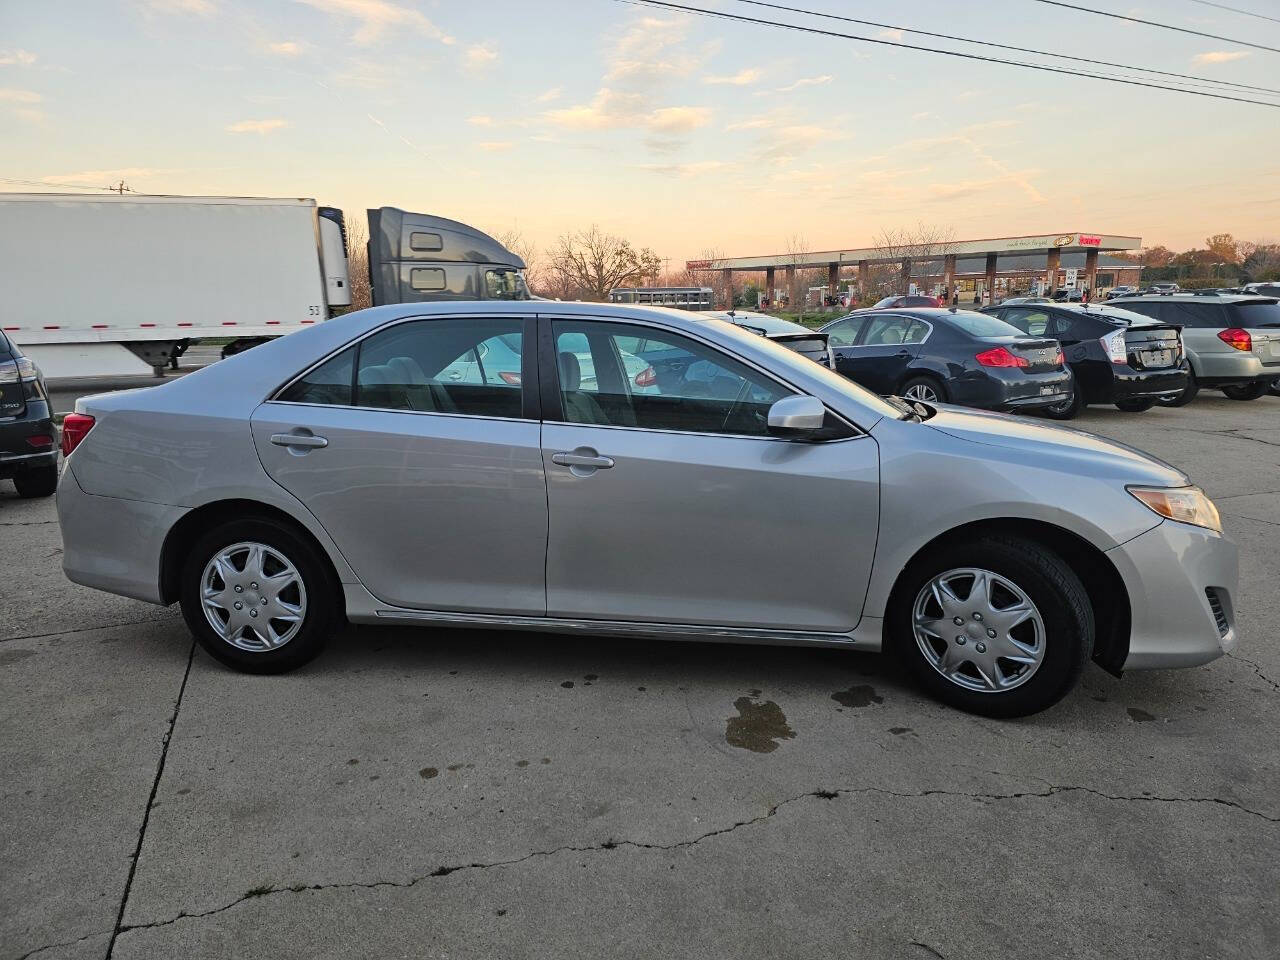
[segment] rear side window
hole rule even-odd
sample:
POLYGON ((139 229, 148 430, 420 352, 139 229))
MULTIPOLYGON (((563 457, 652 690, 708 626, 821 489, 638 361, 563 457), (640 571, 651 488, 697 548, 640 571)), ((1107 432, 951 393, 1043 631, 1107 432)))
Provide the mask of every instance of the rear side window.
POLYGON ((1220 304, 1210 303, 1194 303, 1171 302, 1160 305, 1160 316, 1163 321, 1194 328, 1224 328, 1230 326, 1225 310, 1220 304))
POLYGON ((879 346, 905 344, 917 344, 923 342, 929 330, 929 325, 911 317, 891 316, 877 316, 870 321, 864 344, 866 346, 879 346))
POLYGON ((352 403, 353 367, 357 347, 352 346, 326 361, 286 388, 276 399, 285 402, 348 406, 352 403))
POLYGON ((1258 302, 1236 304, 1229 308, 1235 319, 1233 325, 1244 328, 1275 327, 1280 325, 1280 301, 1258 302))

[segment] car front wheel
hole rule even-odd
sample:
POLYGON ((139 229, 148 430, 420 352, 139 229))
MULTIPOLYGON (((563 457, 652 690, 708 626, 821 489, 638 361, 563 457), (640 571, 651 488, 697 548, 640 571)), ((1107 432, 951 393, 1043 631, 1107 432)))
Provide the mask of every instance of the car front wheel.
POLYGON ((894 650, 905 660, 921 684, 937 699, 964 710, 993 717, 1018 717, 1038 712, 1056 703, 1074 687, 1093 648, 1094 620, 1086 591, 1075 573, 1061 557, 1036 542, 1014 537, 993 537, 950 544, 929 552, 908 566, 891 600, 889 631, 894 650))
POLYGON ((1128 398, 1115 401, 1115 406, 1120 410, 1126 412, 1143 412, 1150 409, 1156 402, 1154 398, 1128 398))
POLYGON ((202 535, 189 552, 181 577, 181 608, 189 628, 207 652, 221 662, 243 672, 268 674, 289 671, 309 661, 321 651, 337 619, 336 598, 338 588, 317 550, 288 526, 272 520, 247 519, 226 523, 202 535))

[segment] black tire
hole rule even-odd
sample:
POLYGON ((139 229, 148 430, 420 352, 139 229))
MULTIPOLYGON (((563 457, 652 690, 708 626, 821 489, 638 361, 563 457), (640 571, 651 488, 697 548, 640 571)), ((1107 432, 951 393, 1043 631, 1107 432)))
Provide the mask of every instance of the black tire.
POLYGON ((1200 387, 1193 373, 1189 373, 1188 383, 1182 393, 1170 398, 1161 398, 1157 401, 1161 406, 1176 407, 1182 407, 1192 402, 1198 394, 1200 387))
POLYGON ((908 394, 912 389, 918 389, 927 392, 931 392, 936 399, 915 398, 927 403, 949 403, 948 393, 945 386, 938 379, 928 376, 916 376, 908 379, 901 384, 898 395, 909 399, 908 394))
POLYGON ((59 475, 57 465, 53 464, 46 466, 22 471, 14 475, 13 481, 19 496, 26 499, 52 496, 56 491, 59 475))
POLYGON ((1074 419, 1081 412, 1085 405, 1082 400, 1081 394, 1078 386, 1073 385, 1073 391, 1070 399, 1055 405, 1040 408, 1040 412, 1047 417, 1054 420, 1063 421, 1074 419))
POLYGON ((1121 411, 1134 413, 1141 412, 1145 412, 1155 405, 1155 398, 1128 398, 1115 401, 1115 406, 1121 411))
POLYGON ((180 601, 184 619, 196 639, 209 654, 222 663, 242 672, 258 674, 283 673, 305 664, 319 654, 338 623, 340 615, 340 587, 327 561, 310 541, 285 524, 270 518, 232 520, 205 533, 194 543, 185 560, 181 574, 180 601), (201 600, 201 579, 207 564, 223 549, 244 542, 260 543, 277 552, 291 563, 300 576, 307 600, 301 625, 293 636, 275 649, 255 651, 241 649, 219 636, 206 617, 201 600))
POLYGON ((886 625, 892 650, 905 661, 922 686, 936 699, 965 711, 992 717, 1019 717, 1039 712, 1058 702, 1074 688, 1093 650, 1095 631, 1093 612, 1085 589, 1077 575, 1061 557, 1038 542, 1013 536, 996 535, 970 541, 959 541, 929 550, 906 567, 891 597, 886 625), (912 620, 916 598, 932 578, 947 571, 971 567, 985 569, 1011 581, 1029 597, 1039 611, 1044 625, 1044 652, 1038 668, 1026 681, 1004 692, 980 692, 967 689, 943 676, 925 657, 915 638, 912 620))
POLYGON ((1239 401, 1250 401, 1258 399, 1266 395, 1271 385, 1269 381, 1259 380, 1246 384, 1230 385, 1222 387, 1222 391, 1228 398, 1239 401))
POLYGON ((1271 381, 1269 391, 1270 394, 1276 396, 1280 396, 1280 378, 1277 378, 1271 381))

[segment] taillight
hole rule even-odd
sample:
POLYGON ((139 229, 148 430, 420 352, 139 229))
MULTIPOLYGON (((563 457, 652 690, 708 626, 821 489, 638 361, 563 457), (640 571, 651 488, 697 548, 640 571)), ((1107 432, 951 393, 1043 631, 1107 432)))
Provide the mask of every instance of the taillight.
POLYGON ((988 367, 1011 367, 1024 368, 1030 365, 1026 359, 1015 355, 1005 347, 1001 346, 976 354, 975 359, 982 365, 988 367))
POLYGON ((521 374, 517 372, 501 371, 499 375, 503 381, 510 385, 517 386, 521 385, 521 374))
POLYGON ((657 383, 657 374, 653 367, 649 366, 637 374, 634 379, 634 384, 638 387, 647 387, 652 386, 657 383))
POLYGON ((1055 365, 1060 366, 1065 365, 1065 355, 1060 345, 1056 353, 1054 361, 1055 365))
POLYGON ((39 434, 26 437, 27 444, 33 448, 40 450, 51 448, 54 444, 54 440, 52 436, 45 434, 39 434))
POLYGON ((1100 338, 1111 362, 1117 364, 1123 364, 1127 362, 1127 347, 1123 330, 1117 330, 1100 338))
POLYGON ((76 413, 70 413, 65 416, 62 426, 62 434, 61 449, 64 456, 69 456, 86 436, 95 424, 95 420, 93 416, 76 413))
POLYGON ((1252 342, 1250 332, 1240 328, 1229 328, 1219 332, 1217 335, 1222 341, 1235 349, 1248 352, 1252 350, 1252 342))

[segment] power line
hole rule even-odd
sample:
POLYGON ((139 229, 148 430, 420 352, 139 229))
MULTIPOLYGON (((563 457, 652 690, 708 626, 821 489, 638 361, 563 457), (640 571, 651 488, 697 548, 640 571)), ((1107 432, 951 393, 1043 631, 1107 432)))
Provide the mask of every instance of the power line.
POLYGON ((1210 0, 1193 0, 1191 1, 1204 5, 1243 15, 1280 23, 1280 18, 1275 17, 1214 2, 1210 0))
POLYGON ((978 54, 955 51, 869 37, 715 10, 661 0, 616 0, 650 7, 699 14, 710 17, 779 28, 890 47, 949 56, 967 60, 1012 66, 1064 75, 1083 77, 1134 86, 1280 109, 1280 103, 1238 97, 1219 92, 1210 92, 1104 75, 1066 68, 984 56, 978 54))
POLYGON ((1203 81, 1218 87, 1226 86, 1266 93, 1280 94, 1280 89, 1245 84, 1193 75, 1189 75, 1082 57, 1070 54, 1063 54, 953 35, 904 27, 896 25, 828 13, 759 0, 737 0, 740 3, 879 28, 1023 53, 1057 58, 1192 81, 1203 81))
POLYGON ((1164 23, 1134 17, 1063 2, 1059 0, 1035 0, 1035 2, 1116 19, 1165 29, 1178 32, 1241 45, 1272 52, 1280 53, 1280 48, 1273 47, 1248 41, 1226 37, 1164 23))

